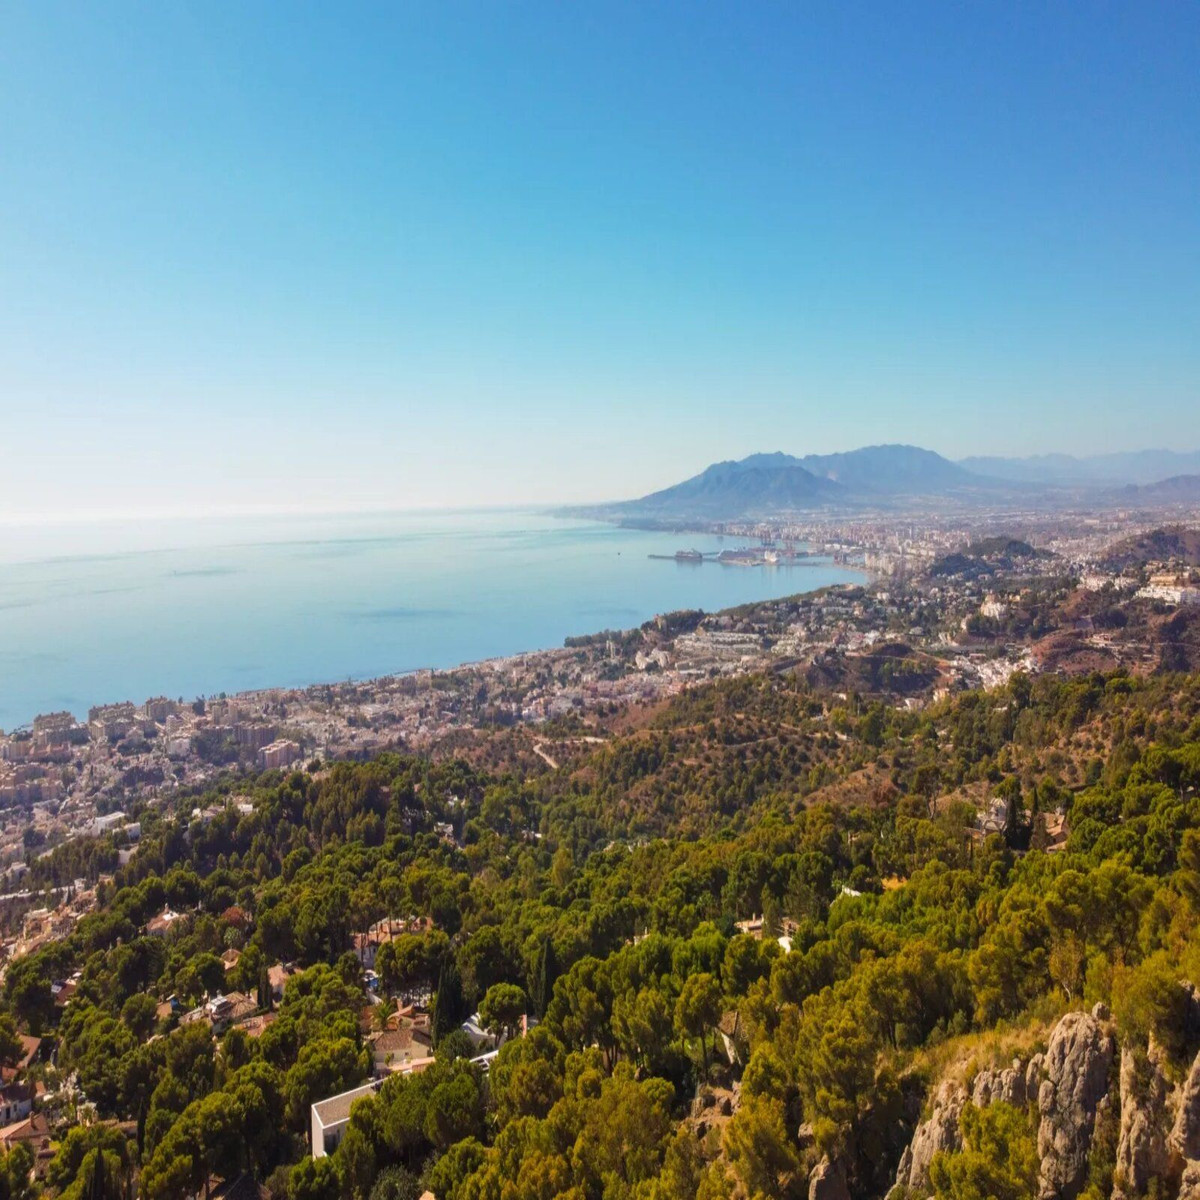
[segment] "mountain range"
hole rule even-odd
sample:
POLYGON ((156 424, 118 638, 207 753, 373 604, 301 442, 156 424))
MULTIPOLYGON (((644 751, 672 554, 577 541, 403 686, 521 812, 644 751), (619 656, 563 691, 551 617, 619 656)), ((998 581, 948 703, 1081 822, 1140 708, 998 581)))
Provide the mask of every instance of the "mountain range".
POLYGON ((970 471, 1006 480, 1061 486, 1083 484, 1148 485, 1176 476, 1200 474, 1200 451, 1184 452, 1161 449, 1151 449, 1083 457, 1060 454, 1050 454, 1019 458, 978 456, 961 459, 959 465, 970 471))
POLYGON ((1064 455, 1046 455, 1029 458, 972 457, 955 462, 925 448, 891 443, 831 454, 798 457, 781 452, 753 454, 742 460, 717 462, 693 477, 634 500, 570 510, 577 514, 634 522, 718 521, 763 518, 828 509, 889 508, 904 502, 981 503, 1056 503, 1088 497, 1117 504, 1167 504, 1200 501, 1200 454, 1155 450, 1080 458, 1064 455))

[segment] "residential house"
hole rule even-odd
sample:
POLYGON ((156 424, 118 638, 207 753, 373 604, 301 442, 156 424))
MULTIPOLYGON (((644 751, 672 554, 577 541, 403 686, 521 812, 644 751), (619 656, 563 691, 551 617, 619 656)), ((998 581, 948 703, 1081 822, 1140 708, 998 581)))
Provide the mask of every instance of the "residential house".
POLYGON ((9 1083, 24 1073, 27 1069, 39 1056, 42 1044, 42 1038, 20 1033, 18 1037, 22 1047, 22 1056, 14 1066, 0 1069, 0 1082, 9 1083))
POLYGON ((260 1037, 265 1031, 277 1018, 277 1014, 273 1012, 255 1014, 239 1022, 238 1026, 252 1039, 260 1037))
POLYGON ((149 921, 146 926, 147 935, 165 938, 173 927, 182 919, 183 915, 174 911, 169 906, 149 921))
POLYGON ((19 1144, 26 1144, 34 1154, 34 1174, 36 1178, 41 1179, 54 1156, 48 1119, 41 1113, 32 1113, 27 1116, 0 1129, 0 1148, 8 1152, 19 1144))
POLYGON ((497 1039, 493 1034, 482 1027, 479 1014, 475 1013, 462 1023, 461 1029, 468 1037, 477 1051, 485 1051, 495 1049, 497 1045, 497 1039))
POLYGON ((211 998, 205 1006, 207 1017, 215 1033, 220 1034, 231 1025, 244 1020, 253 1015, 258 1006, 254 998, 244 993, 232 992, 224 995, 219 994, 211 998))
POLYGON ((432 1035, 428 1016, 422 1013, 419 1018, 402 1018, 398 1028, 385 1030, 370 1036, 367 1041, 371 1048, 376 1075, 386 1075, 432 1055, 432 1035))
POLYGON ((11 1083, 0 1088, 0 1126, 6 1127, 22 1120, 30 1115, 33 1108, 34 1090, 31 1085, 23 1083, 11 1083))
POLYGON ((81 974, 77 973, 66 980, 54 981, 51 985, 51 994, 56 1007, 63 1008, 76 993, 81 974))
POLYGON ((365 933, 356 933, 353 937, 353 948, 364 968, 374 969, 377 954, 380 946, 399 937, 404 934, 429 932, 433 927, 433 922, 429 917, 419 916, 411 916, 402 918, 386 918, 371 925, 365 933))
POLYGON ((293 964, 276 963, 268 969, 268 982, 273 1000, 278 1001, 282 1000, 287 981, 297 972, 293 964))
POLYGON ((311 1153, 314 1158, 324 1157, 333 1152, 340 1143, 347 1127, 352 1106, 359 1099, 375 1093, 380 1085, 380 1081, 374 1081, 315 1103, 311 1107, 311 1153))

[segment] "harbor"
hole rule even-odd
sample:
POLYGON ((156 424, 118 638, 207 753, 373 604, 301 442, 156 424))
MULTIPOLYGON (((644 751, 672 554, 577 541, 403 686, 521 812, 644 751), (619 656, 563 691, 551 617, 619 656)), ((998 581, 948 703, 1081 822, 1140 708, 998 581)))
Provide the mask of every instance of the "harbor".
POLYGON ((676 551, 673 555, 651 554, 647 557, 656 560, 698 565, 711 562, 726 566, 744 567, 813 565, 827 561, 823 556, 814 555, 811 551, 789 545, 781 548, 773 545, 727 549, 705 553, 695 549, 683 549, 676 551))

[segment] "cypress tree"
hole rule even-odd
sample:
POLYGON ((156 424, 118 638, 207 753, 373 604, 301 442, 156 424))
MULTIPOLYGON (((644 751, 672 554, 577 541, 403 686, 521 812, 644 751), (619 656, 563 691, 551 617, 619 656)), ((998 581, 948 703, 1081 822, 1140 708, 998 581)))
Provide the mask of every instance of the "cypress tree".
POLYGON ((1006 844, 1011 848, 1020 849, 1026 846, 1029 831, 1025 821, 1025 815, 1020 782, 1016 776, 1007 776, 997 788, 996 794, 1007 801, 1007 808, 1004 835, 1006 844))
POLYGON ((763 887, 761 900, 762 922, 762 934, 765 939, 775 939, 780 935, 782 928, 779 903, 768 887, 763 887))
POLYGON ((442 966, 434 999, 431 1030, 435 1048, 443 1037, 459 1027, 466 1015, 461 977, 453 953, 447 955, 442 966))
POLYGON ((533 998, 539 1018, 544 1016, 552 997, 553 987, 559 972, 552 940, 547 932, 543 937, 533 983, 533 998))
POLYGON ((107 1194, 107 1173, 102 1150, 98 1148, 92 1152, 93 1161, 86 1192, 87 1200, 106 1200, 107 1194))

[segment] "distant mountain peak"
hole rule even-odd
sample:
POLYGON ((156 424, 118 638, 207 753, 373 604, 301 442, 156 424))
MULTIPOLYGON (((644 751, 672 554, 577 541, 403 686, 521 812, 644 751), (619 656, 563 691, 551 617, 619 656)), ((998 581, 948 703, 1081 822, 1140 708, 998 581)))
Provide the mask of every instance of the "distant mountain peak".
POLYGON ((1055 453, 1026 459, 979 457, 954 462, 931 450, 907 443, 884 443, 843 452, 797 456, 781 451, 760 451, 740 459, 715 462, 695 476, 635 500, 571 511, 612 519, 640 522, 728 521, 770 519, 826 509, 877 509, 909 502, 1027 503, 1037 495, 1050 505, 1085 488, 1101 499, 1116 500, 1115 488, 1139 484, 1122 498, 1125 502, 1159 503, 1192 500, 1199 486, 1200 452, 1143 451, 1081 459, 1055 453))
POLYGON ((740 460, 725 460, 714 463, 693 477, 638 499, 589 511, 600 515, 635 520, 728 520, 768 518, 832 507, 846 508, 884 503, 901 496, 935 496, 987 486, 988 482, 934 452, 910 444, 875 445, 843 453, 799 457, 780 451, 754 453, 740 460))
POLYGON ((799 460, 805 468, 820 476, 840 482, 854 490, 873 495, 928 495, 982 484, 986 481, 933 451, 907 444, 892 443, 867 446, 857 450, 823 455, 809 455, 799 460))
POLYGON ((1200 474, 1200 451, 1181 451, 1162 449, 1148 449, 1079 457, 1061 453, 1051 453, 1020 457, 976 456, 962 459, 958 465, 975 472, 1010 481, 1060 487, 1093 487, 1155 484, 1176 476, 1200 474))

